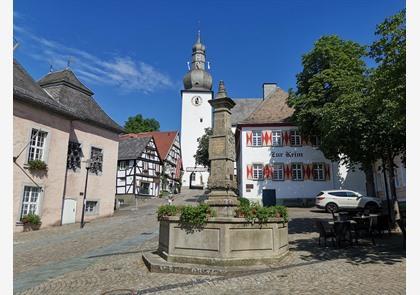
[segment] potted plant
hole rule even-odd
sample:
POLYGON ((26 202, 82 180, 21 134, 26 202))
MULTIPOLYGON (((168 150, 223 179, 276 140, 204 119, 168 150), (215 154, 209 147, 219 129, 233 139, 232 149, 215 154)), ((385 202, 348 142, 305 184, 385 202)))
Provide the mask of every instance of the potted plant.
POLYGON ((40 227, 42 223, 39 215, 33 213, 29 213, 29 214, 23 216, 21 219, 22 222, 24 227, 24 231, 39 230, 40 227))
POLYGON ((28 167, 30 171, 48 171, 48 169, 47 165, 44 161, 40 160, 31 160, 29 161, 28 162, 28 167))

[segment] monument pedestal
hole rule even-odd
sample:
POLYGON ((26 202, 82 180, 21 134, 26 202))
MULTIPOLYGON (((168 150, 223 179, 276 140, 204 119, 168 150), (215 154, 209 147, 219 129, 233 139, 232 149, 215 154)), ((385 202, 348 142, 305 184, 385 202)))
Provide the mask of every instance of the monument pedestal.
POLYGON ((160 221, 159 236, 159 246, 157 254, 169 263, 185 263, 224 266, 234 266, 249 265, 265 263, 273 263, 286 254, 288 250, 288 225, 280 218, 270 218, 267 223, 260 224, 256 223, 252 224, 244 218, 224 217, 209 218, 206 224, 201 228, 194 230, 187 230, 180 225, 179 221, 179 217, 168 217, 160 221))
POLYGON ((216 212, 216 216, 221 217, 231 217, 235 216, 235 210, 239 204, 239 202, 236 194, 232 191, 216 190, 212 190, 209 195, 209 199, 204 202, 207 204, 216 212))

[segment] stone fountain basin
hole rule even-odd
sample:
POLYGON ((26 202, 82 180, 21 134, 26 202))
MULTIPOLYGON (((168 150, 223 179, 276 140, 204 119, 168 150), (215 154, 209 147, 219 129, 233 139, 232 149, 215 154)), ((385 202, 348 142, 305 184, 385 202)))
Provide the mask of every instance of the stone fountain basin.
POLYGON ((183 228, 179 222, 179 217, 168 217, 160 221, 159 236, 159 245, 157 254, 168 262, 181 263, 187 263, 211 265, 226 266, 236 266, 275 262, 282 257, 288 252, 288 224, 283 222, 282 218, 270 218, 267 223, 260 224, 256 223, 252 224, 244 218, 222 217, 215 217, 209 218, 206 224, 201 229, 195 229, 183 228))

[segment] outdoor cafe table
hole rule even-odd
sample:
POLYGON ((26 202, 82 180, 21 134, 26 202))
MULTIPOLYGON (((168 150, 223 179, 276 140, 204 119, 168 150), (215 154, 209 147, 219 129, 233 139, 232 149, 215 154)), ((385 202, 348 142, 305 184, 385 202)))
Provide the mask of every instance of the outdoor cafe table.
POLYGON ((334 230, 336 231, 338 246, 340 246, 340 242, 345 239, 347 233, 351 234, 350 235, 350 244, 352 244, 352 239, 350 226, 358 224, 356 222, 356 221, 349 219, 347 220, 341 220, 329 221, 328 224, 334 226, 334 230), (349 224, 349 227, 344 227, 344 224, 349 224))
MULTIPOLYGON (((375 241, 373 235, 373 225, 375 217, 377 223, 377 218, 381 215, 379 214, 368 214, 370 215, 354 216, 353 215, 352 219, 357 222, 358 225, 362 225, 365 224, 367 230, 369 235, 372 240, 372 242, 375 246, 375 241), (368 225, 367 223, 368 220, 368 225)), ((356 226, 356 234, 358 235, 358 229, 356 226)))

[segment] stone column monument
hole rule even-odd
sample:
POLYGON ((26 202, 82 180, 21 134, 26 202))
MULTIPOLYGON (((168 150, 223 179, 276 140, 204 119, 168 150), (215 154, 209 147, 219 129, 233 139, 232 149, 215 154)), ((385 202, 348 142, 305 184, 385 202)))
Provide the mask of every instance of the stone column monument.
POLYGON ((216 216, 207 216, 207 221, 193 230, 189 226, 185 227, 179 215, 172 215, 164 216, 160 219, 159 230, 159 244, 157 252, 148 252, 143 254, 143 260, 150 271, 159 272, 174 272, 196 274, 225 274, 232 271, 249 270, 251 265, 264 262, 271 263, 276 262, 288 252, 288 231, 287 222, 280 217, 273 217, 261 223, 254 223, 243 217, 234 217, 235 209, 239 204, 238 197, 235 192, 237 185, 234 175, 235 147, 233 134, 231 130, 231 110, 235 104, 233 100, 228 97, 223 83, 221 80, 216 98, 208 101, 214 109, 214 122, 213 133, 209 140, 210 175, 208 184, 210 189, 207 204, 216 212, 216 216), (246 268, 235 268, 246 265, 246 268))
POLYGON ((208 184, 210 191, 208 199, 206 203, 215 209, 218 217, 233 217, 235 207, 239 204, 238 197, 235 192, 237 185, 236 179, 234 175, 235 149, 235 141, 234 136, 231 130, 231 109, 235 106, 235 102, 227 96, 226 90, 223 81, 220 81, 218 92, 215 99, 208 101, 213 108, 214 119, 213 133, 209 139, 209 159, 211 164, 208 184))

